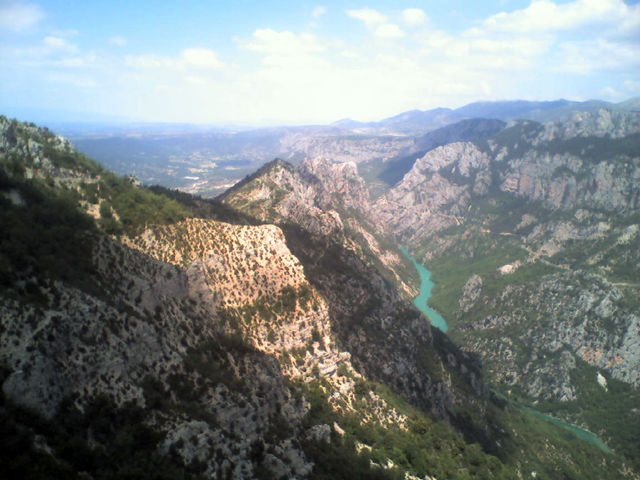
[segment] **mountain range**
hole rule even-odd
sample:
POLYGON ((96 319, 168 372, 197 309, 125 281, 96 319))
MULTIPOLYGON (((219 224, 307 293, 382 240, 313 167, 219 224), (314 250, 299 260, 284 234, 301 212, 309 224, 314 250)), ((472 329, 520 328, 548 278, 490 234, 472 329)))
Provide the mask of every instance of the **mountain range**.
POLYGON ((488 118, 506 121, 517 119, 541 121, 552 121, 561 120, 577 112, 592 112, 603 108, 608 110, 621 112, 638 110, 640 98, 634 98, 618 103, 613 103, 600 100, 591 100, 579 102, 561 99, 552 101, 533 101, 519 100, 474 102, 455 109, 447 108, 439 108, 428 110, 412 110, 375 122, 360 122, 348 119, 343 119, 331 125, 349 129, 361 129, 370 132, 402 134, 414 134, 436 129, 463 120, 477 118, 488 118))
MULTIPOLYGON (((108 171, 49 130, 0 117, 0 312, 2 462, 12 478, 493 478, 640 478, 639 372, 640 368, 639 289, 640 113, 587 108, 553 122, 486 120, 465 120, 442 130, 399 139, 292 139, 308 146, 305 157, 273 160, 212 200, 161 187, 147 187, 108 171), (430 303, 450 322, 445 335, 411 304, 421 281, 400 245, 431 270, 437 285, 430 303), (599 436, 601 444, 589 443, 560 425, 559 419, 599 436), (344 152, 341 158, 311 156, 319 150, 344 152), (384 147, 389 151, 386 161, 371 153, 384 147)), ((569 101, 510 106, 511 112, 540 112, 569 107, 569 101)), ((467 108, 475 116, 481 105, 467 108)))
MULTIPOLYGON (((339 121, 331 125, 276 127, 253 129, 237 129, 165 124, 64 125, 52 124, 71 138, 79 150, 119 174, 134 175, 145 184, 157 183, 207 197, 219 195, 236 182, 259 168, 262 164, 278 157, 295 163, 307 158, 327 157, 335 161, 352 161, 371 164, 366 169, 374 174, 395 169, 392 165, 396 162, 407 164, 408 158, 415 160, 433 146, 433 138, 451 136, 462 130, 453 124, 476 119, 489 119, 507 122, 519 119, 546 121, 565 119, 577 111, 595 111, 599 108, 606 108, 612 111, 630 111, 639 108, 637 98, 616 104, 600 101, 576 102, 560 100, 546 102, 518 101, 486 102, 473 103, 456 109, 441 108, 425 111, 413 110, 376 122, 339 121), (425 146, 423 137, 431 138, 425 146)), ((403 175, 383 174, 383 182, 398 181, 403 175)), ((473 140, 460 136, 457 140, 473 140)))

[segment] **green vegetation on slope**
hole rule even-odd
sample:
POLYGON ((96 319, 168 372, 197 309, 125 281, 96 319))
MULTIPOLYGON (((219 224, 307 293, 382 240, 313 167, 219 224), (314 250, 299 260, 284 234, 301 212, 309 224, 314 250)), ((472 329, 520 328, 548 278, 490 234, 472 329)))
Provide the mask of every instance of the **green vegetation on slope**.
POLYGON ((77 210, 78 195, 73 191, 55 189, 44 180, 8 178, 0 163, 0 192, 12 192, 20 198, 24 205, 15 205, 8 197, 0 196, 0 274, 0 283, 9 284, 13 281, 13 271, 31 271, 35 276, 45 275, 69 281, 78 280, 85 277, 90 267, 91 241, 89 234, 95 227, 92 219, 77 210))
POLYGON ((578 386, 580 392, 576 400, 565 402, 542 401, 535 407, 539 410, 564 419, 578 425, 586 425, 589 430, 597 433, 599 437, 604 439, 613 449, 626 457, 635 469, 640 469, 640 392, 627 384, 610 377, 606 377, 607 387, 606 391, 596 380, 597 369, 580 360, 576 369, 571 372, 572 383, 578 386))
MULTIPOLYGON (((305 421, 307 425, 338 424, 345 432, 343 437, 332 431, 332 443, 307 441, 304 445, 306 453, 319 464, 313 478, 372 478, 368 476, 352 477, 354 465, 363 465, 362 457, 378 465, 394 465, 420 477, 431 474, 440 480, 453 479, 515 479, 520 472, 527 476, 534 474, 539 478, 556 478, 582 480, 620 477, 621 464, 615 456, 602 454, 596 447, 585 442, 568 430, 550 423, 522 409, 506 405, 490 405, 495 424, 503 429, 494 452, 488 455, 478 444, 471 444, 447 424, 434 421, 422 412, 400 399, 381 384, 360 381, 356 388, 357 396, 352 413, 338 414, 329 406, 321 383, 301 386, 311 406, 305 421), (364 423, 358 411, 366 411, 369 390, 374 391, 400 413, 408 417, 407 428, 383 427, 375 421, 364 423), (361 453, 356 457, 353 452, 358 446, 361 453), (601 460, 594 463, 594 457, 601 460)), ((397 469, 386 469, 386 478, 401 478, 397 469)))

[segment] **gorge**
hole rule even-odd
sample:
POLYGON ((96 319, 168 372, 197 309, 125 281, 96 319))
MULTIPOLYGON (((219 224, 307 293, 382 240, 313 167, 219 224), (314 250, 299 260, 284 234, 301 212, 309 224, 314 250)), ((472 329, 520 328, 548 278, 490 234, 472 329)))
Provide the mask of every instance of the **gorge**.
POLYGON ((3 461, 12 474, 75 478, 82 472, 115 479, 159 465, 165 478, 350 478, 509 479, 534 472, 544 478, 637 478, 637 308, 633 268, 638 263, 636 115, 603 112, 556 124, 514 123, 484 139, 440 145, 416 159, 401 181, 373 196, 356 163, 314 157, 296 164, 274 159, 213 201, 119 177, 74 150, 69 141, 35 125, 0 118, 1 257, 0 283, 2 391, 3 461), (609 446, 568 433, 558 422, 585 427, 609 446), (448 322, 439 325, 425 305, 414 298, 428 299, 448 322))

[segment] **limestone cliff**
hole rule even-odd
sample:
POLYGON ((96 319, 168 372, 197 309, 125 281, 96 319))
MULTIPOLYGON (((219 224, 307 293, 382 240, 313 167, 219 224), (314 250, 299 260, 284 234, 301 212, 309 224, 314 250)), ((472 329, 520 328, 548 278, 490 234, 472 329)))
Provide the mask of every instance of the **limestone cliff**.
POLYGON ((563 468, 576 477, 591 470, 623 478, 629 470, 618 458, 600 455, 595 447, 569 448, 530 417, 489 395, 477 357, 463 352, 427 322, 379 272, 366 249, 388 250, 377 231, 350 211, 366 199, 352 166, 316 161, 297 169, 276 161, 230 193, 246 212, 161 189, 145 189, 107 172, 49 132, 0 117, 6 136, 0 152, 0 285, 0 352, 2 464, 11 477, 60 478, 247 478, 416 478, 511 478, 521 469, 553 475, 563 468), (318 215, 337 220, 331 229, 312 221, 318 215), (559 450, 564 461, 548 462, 559 450))
MULTIPOLYGON (((615 439, 616 429, 608 429, 598 418, 613 414, 621 423, 634 421, 630 408, 615 405, 637 397, 640 335, 638 328, 638 270, 639 262, 638 213, 640 194, 640 114, 603 111, 576 114, 566 121, 543 124, 528 121, 516 122, 485 142, 451 144, 433 150, 417 161, 401 182, 377 200, 371 211, 433 271, 437 285, 431 303, 447 317, 453 338, 485 360, 491 384, 531 402, 546 401, 549 409, 557 408, 574 421, 584 422, 615 439), (600 377, 623 382, 616 400, 596 382, 600 377), (597 407, 586 405, 595 392, 599 395, 597 407)), ((618 437, 620 446, 627 443, 618 437)))

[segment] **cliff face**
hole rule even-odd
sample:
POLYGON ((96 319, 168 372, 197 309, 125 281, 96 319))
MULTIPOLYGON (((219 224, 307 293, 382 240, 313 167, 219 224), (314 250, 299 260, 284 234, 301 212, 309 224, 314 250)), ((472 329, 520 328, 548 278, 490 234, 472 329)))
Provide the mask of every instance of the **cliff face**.
POLYGON ((534 122, 516 122, 485 142, 452 144, 434 149, 421 158, 396 186, 377 200, 371 211, 434 272, 437 287, 430 303, 445 315, 450 324, 450 334, 465 348, 484 358, 490 383, 527 401, 546 401, 550 411, 564 403, 563 414, 615 438, 623 429, 608 428, 600 421, 605 411, 624 422, 635 418, 626 406, 617 407, 605 382, 624 382, 619 398, 636 399, 640 372, 638 316, 640 245, 638 219, 640 191, 640 113, 618 113, 605 111, 576 114, 567 121, 542 125, 534 122), (587 399, 595 393, 599 399, 587 407, 587 399))
POLYGON ((372 209, 387 228, 407 241, 414 242, 432 232, 460 223, 458 217, 466 213, 473 194, 480 195, 487 192, 490 180, 489 155, 480 151, 473 143, 454 143, 434 149, 416 161, 413 167, 405 176, 402 181, 377 201, 372 209), (456 181, 452 181, 450 174, 456 176, 456 181))
POLYGON ((475 300, 469 300, 467 294, 460 299, 468 305, 460 317, 475 317, 478 307, 491 310, 459 328, 469 336, 468 345, 485 358, 497 382, 524 389, 531 398, 552 399, 563 401, 576 400, 581 393, 579 386, 572 383, 570 374, 576 367, 576 360, 582 360, 615 379, 637 386, 639 382, 638 370, 640 338, 638 334, 638 314, 625 303, 623 291, 600 276, 586 274, 580 271, 542 275, 537 285, 514 284, 501 292, 499 302, 480 291, 475 300), (483 338, 478 333, 488 330, 518 332, 508 336, 494 335, 483 338), (530 339, 526 344, 517 340, 530 339), (565 373, 558 376, 558 369, 565 373))
POLYGON ((451 144, 434 149, 415 162, 414 166, 388 194, 378 200, 375 207, 391 230, 404 236, 413 231, 422 231, 422 236, 457 223, 454 217, 467 215, 472 198, 491 198, 490 189, 495 193, 502 192, 534 202, 540 202, 545 208, 568 210, 579 207, 617 211, 638 209, 640 167, 637 154, 640 114, 619 114, 603 111, 598 114, 577 114, 571 121, 545 125, 528 122, 518 123, 506 129, 487 142, 451 144))
POLYGON ((637 146, 640 129, 640 115, 636 113, 622 114, 604 110, 594 114, 576 114, 569 121, 537 126, 526 123, 520 127, 527 132, 517 146, 511 142, 501 146, 497 138, 496 162, 505 164, 500 176, 500 189, 534 201, 540 201, 554 209, 569 209, 581 206, 609 210, 638 209, 638 183, 640 179, 640 167, 637 156, 637 146))
POLYGON ((344 134, 340 136, 312 136, 297 134, 286 135, 280 141, 281 151, 286 153, 285 158, 292 160, 310 158, 330 158, 336 162, 353 162, 357 163, 369 161, 378 158, 390 158, 415 150, 414 138, 392 135, 386 136, 376 135, 374 131, 372 136, 344 134))
POLYGON ((323 159, 307 160, 299 168, 280 161, 272 162, 257 175, 221 197, 225 203, 264 220, 275 220, 283 226, 288 246, 301 261, 309 281, 325 300, 331 316, 331 330, 338 343, 349 352, 355 365, 368 377, 391 385, 397 392, 443 419, 455 416, 456 393, 448 388, 442 378, 443 368, 463 376, 479 399, 489 394, 482 381, 480 366, 437 335, 436 346, 429 323, 395 290, 375 268, 374 257, 394 275, 394 279, 402 278, 396 271, 405 259, 384 239, 371 223, 358 216, 369 204, 367 191, 353 164, 334 164, 323 159))

